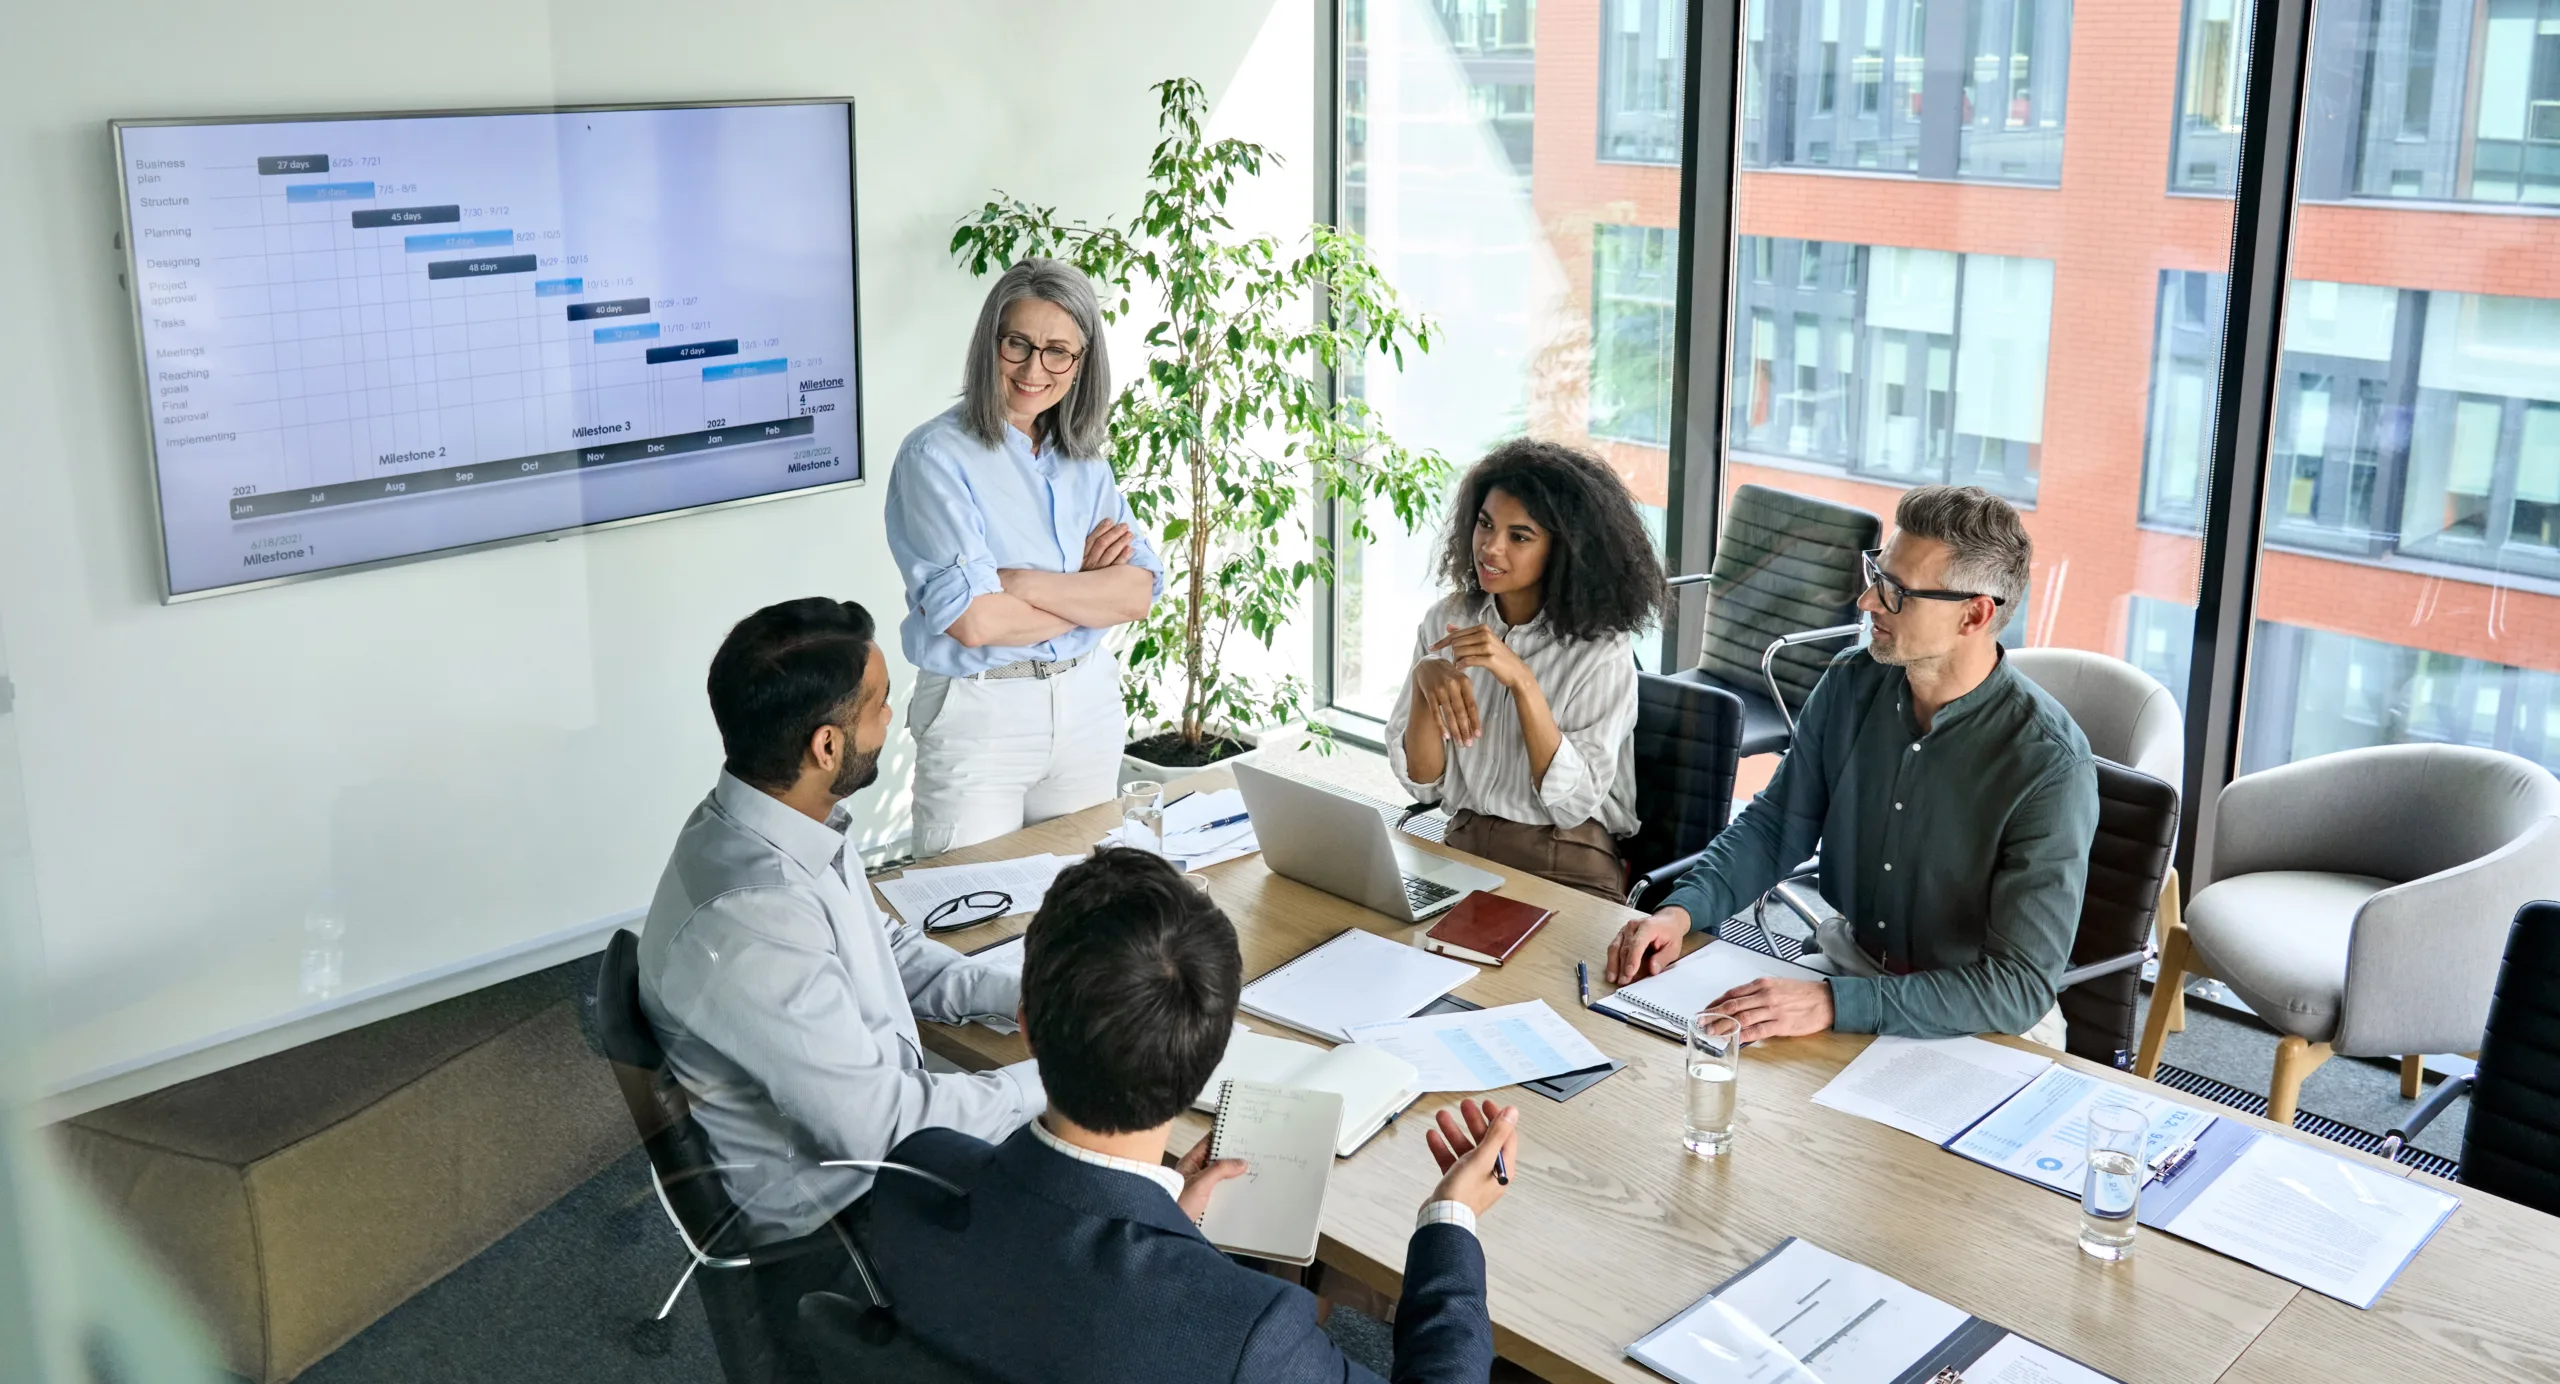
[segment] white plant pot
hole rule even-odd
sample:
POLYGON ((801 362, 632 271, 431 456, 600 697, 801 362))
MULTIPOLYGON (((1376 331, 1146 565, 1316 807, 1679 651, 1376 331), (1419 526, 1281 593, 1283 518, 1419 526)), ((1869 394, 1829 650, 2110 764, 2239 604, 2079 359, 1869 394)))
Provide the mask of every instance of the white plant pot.
POLYGON ((1197 774, 1252 758, 1258 754, 1260 746, 1270 739, 1271 732, 1267 731, 1232 733, 1232 738, 1246 742, 1251 747, 1236 755, 1197 767, 1176 767, 1157 764, 1124 751, 1118 781, 1121 785, 1140 780, 1151 780, 1170 786, 1197 774))

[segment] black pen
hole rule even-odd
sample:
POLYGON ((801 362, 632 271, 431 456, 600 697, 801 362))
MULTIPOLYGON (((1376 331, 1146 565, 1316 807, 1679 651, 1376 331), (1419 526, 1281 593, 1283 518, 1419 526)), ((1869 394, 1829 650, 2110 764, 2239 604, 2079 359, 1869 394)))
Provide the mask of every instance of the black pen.
POLYGON ((1577 962, 1576 966, 1577 976, 1577 983, 1581 1005, 1587 1009, 1591 1006, 1591 997, 1588 982, 1588 972, 1587 963, 1577 962))
POLYGON ((1499 1150, 1495 1157, 1494 1164, 1498 1184, 1507 1186, 1509 1181, 1507 1170, 1507 1164, 1504 1156, 1499 1150))

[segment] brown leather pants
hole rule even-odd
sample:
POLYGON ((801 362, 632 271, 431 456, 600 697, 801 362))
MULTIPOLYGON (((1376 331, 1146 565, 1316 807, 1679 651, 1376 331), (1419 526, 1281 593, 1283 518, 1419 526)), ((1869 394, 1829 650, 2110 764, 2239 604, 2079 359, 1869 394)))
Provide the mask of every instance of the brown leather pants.
POLYGON ((1594 819, 1569 828, 1517 822, 1462 809, 1452 814, 1444 839, 1452 847, 1612 902, 1623 903, 1626 889, 1625 872, 1615 839, 1594 819))

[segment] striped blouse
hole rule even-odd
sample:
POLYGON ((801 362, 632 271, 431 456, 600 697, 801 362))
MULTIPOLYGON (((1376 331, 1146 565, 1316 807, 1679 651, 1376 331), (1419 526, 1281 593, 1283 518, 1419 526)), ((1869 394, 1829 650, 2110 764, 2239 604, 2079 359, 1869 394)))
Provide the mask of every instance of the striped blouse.
POLYGON ((1417 632, 1414 661, 1433 656, 1428 646, 1446 636, 1448 625, 1487 624, 1527 666, 1543 691, 1562 737, 1542 782, 1534 782, 1513 696, 1484 669, 1466 670, 1484 728, 1474 746, 1448 745, 1444 772, 1438 783, 1416 783, 1409 771, 1402 740, 1412 713, 1410 673, 1395 703, 1385 736, 1391 770, 1414 799, 1518 822, 1569 827, 1594 819, 1621 840, 1637 831, 1632 737, 1637 713, 1636 670, 1631 637, 1621 632, 1590 641, 1560 638, 1539 618, 1517 628, 1503 623, 1493 597, 1462 592, 1446 597, 1425 613, 1417 632))

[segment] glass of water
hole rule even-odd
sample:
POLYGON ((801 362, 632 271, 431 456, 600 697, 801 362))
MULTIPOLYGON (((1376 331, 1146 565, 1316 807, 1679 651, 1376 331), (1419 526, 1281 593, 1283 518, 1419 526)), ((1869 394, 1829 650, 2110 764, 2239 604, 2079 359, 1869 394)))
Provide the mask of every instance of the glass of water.
POLYGON ((2098 1103, 2089 1109, 2086 1119, 2086 1167, 2079 1238, 2083 1252, 2106 1261, 2122 1260, 2131 1254, 2137 1229, 2136 1210, 2143 1176, 2142 1157, 2148 1121, 2138 1109, 2119 1103, 2098 1103))
POLYGON ((1739 1020, 1711 1010, 1695 1016, 1687 1026, 1686 1079, 1687 1110, 1683 1144, 1691 1153, 1704 1157, 1719 1156, 1731 1143, 1737 1100, 1738 1062, 1742 1047, 1739 1020))
POLYGON ((1163 783, 1150 780, 1134 780, 1122 785, 1119 795, 1121 815, 1128 830, 1125 835, 1132 843, 1159 854, 1163 854, 1162 805, 1163 783))

